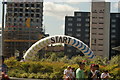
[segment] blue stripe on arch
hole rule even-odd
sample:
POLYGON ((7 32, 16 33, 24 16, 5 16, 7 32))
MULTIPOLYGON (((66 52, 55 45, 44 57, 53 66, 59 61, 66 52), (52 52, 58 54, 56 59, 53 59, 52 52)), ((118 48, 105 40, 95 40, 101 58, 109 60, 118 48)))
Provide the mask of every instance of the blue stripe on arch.
POLYGON ((92 55, 92 56, 88 58, 90 59, 94 58, 94 56, 96 55, 92 55))
POLYGON ((74 42, 72 44, 73 46, 76 42, 76 41, 74 38, 74 42))
POLYGON ((80 43, 78 40, 77 43, 75 46, 77 47, 80 43))
POLYGON ((89 48, 87 48, 87 50, 83 52, 85 53, 89 52, 89 48))
POLYGON ((80 50, 85 50, 86 48, 85 44, 83 49, 80 50))
POLYGON ((81 42, 81 45, 77 48, 82 48, 83 44, 81 42))
POLYGON ((89 56, 93 53, 90 51, 91 52, 87 55, 89 56))

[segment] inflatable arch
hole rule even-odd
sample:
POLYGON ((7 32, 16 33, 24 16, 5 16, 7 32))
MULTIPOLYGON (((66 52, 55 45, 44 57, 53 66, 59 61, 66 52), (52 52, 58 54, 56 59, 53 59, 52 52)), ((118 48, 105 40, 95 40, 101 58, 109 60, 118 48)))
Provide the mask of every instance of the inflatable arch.
POLYGON ((34 55, 40 50, 46 46, 50 44, 58 43, 62 43, 70 45, 76 48, 81 51, 84 55, 88 56, 89 59, 93 59, 94 57, 94 55, 90 48, 85 44, 81 41, 73 37, 68 36, 64 35, 55 35, 57 36, 53 36, 47 37, 38 41, 29 48, 26 52, 24 56, 23 56, 25 60, 30 60, 30 58, 34 55))

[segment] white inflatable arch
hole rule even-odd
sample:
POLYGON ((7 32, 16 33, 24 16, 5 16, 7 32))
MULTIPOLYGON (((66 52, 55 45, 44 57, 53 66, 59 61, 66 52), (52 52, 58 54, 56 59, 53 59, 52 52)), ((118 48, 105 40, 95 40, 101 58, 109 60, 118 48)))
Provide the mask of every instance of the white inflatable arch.
POLYGON ((68 36, 64 35, 55 35, 57 36, 53 36, 47 37, 38 41, 29 48, 26 52, 24 56, 23 56, 25 60, 30 60, 33 55, 34 55, 40 50, 46 46, 50 45, 48 44, 62 43, 70 45, 76 48, 81 51, 84 55, 88 56, 89 59, 93 59, 94 57, 94 55, 90 48, 85 44, 81 41, 73 37, 68 36))

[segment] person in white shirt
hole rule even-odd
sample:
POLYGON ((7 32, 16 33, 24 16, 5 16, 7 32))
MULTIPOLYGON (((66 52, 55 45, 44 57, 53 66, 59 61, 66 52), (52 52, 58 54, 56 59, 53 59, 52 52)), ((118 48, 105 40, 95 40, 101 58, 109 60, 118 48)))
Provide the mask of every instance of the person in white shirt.
POLYGON ((72 72, 70 65, 69 67, 68 65, 67 69, 64 70, 64 79, 67 80, 71 80, 72 72))
POLYGON ((110 76, 108 72, 108 70, 105 70, 101 75, 102 80, 106 80, 110 78, 110 76))
POLYGON ((75 68, 71 68, 72 72, 71 78, 73 79, 71 80, 75 80, 75 68))

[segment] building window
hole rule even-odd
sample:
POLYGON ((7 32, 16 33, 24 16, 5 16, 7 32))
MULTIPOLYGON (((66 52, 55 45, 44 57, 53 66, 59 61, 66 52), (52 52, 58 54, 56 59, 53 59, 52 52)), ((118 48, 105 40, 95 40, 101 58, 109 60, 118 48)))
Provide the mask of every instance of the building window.
POLYGON ((77 18, 77 21, 81 21, 81 18, 77 18))
POLYGON ((23 15, 24 14, 20 13, 20 17, 23 17, 23 15))
POLYGON ((89 37, 89 34, 84 35, 87 37, 89 37))
POLYGON ((103 46, 103 44, 98 44, 98 46, 103 46))
POLYGON ((78 32, 82 30, 79 28, 75 30, 78 31, 78 32))
POLYGON ((34 14, 31 14, 31 17, 34 17, 34 14))
POLYGON ((104 39, 100 39, 98 40, 102 40, 104 39))
POLYGON ((97 45, 95 44, 91 44, 95 46, 97 45))
POLYGON ((34 7, 34 4, 31 4, 31 7, 34 7))
POLYGON ((113 35, 110 37, 114 38, 117 36, 113 35))
POLYGON ((100 51, 104 51, 102 50, 97 50, 100 51))
POLYGON ((99 17, 99 19, 105 19, 103 17, 99 17))
POLYGON ((118 13, 117 15, 116 13, 116 17, 119 17, 118 13))
POLYGON ((72 36, 72 33, 68 33, 69 36, 72 36))
POLYGON ((116 45, 111 45, 111 48, 114 48, 115 46, 116 45))
POLYGON ((103 33, 99 33, 99 35, 103 35, 103 33))
POLYGON ((87 40, 86 38, 85 42, 89 42, 88 38, 87 40))
POLYGON ((92 33, 92 35, 96 35, 98 33, 92 33))
POLYGON ((116 22, 116 20, 114 19, 112 19, 112 22, 116 22))
POLYGON ((102 30, 104 28, 98 28, 102 30))
POLYGON ((97 22, 92 22, 92 24, 97 24, 97 22))
POLYGON ((68 26, 72 26, 72 23, 68 23, 68 26))
POLYGON ((86 22, 90 21, 88 20, 90 19, 86 19, 86 22))
POLYGON ((37 4, 36 7, 40 7, 40 4, 37 4))
POLYGON ((72 18, 68 18, 68 21, 72 21, 74 19, 72 18))
POLYGON ((90 26, 88 25, 90 24, 85 24, 86 27, 90 26))
POLYGON ((40 9, 36 9, 36 12, 40 12, 40 9))
POLYGON ((93 17, 91 18, 96 19, 98 17, 93 17))
POLYGON ((26 17, 28 17, 28 14, 25 14, 26 17))
POLYGON ((25 4, 25 7, 29 7, 29 4, 25 4))
POLYGON ((113 29, 112 32, 115 33, 116 31, 117 30, 113 29))
POLYGON ((115 43, 115 40, 112 40, 111 43, 115 43))
POLYGON ((36 17, 40 17, 40 15, 38 14, 36 14, 36 17))
POLYGON ((77 13, 77 16, 81 16, 81 13, 77 13))
POLYGON ((77 38, 78 37, 82 36, 80 34, 76 34, 77 38))
POLYGON ((104 24, 102 22, 98 24, 104 24))
POLYGON ((79 24, 78 22, 77 26, 81 26, 80 22, 79 24))
POLYGON ((68 31, 72 31, 72 28, 68 28, 68 31))
POLYGON ((112 27, 115 28, 116 26, 117 25, 113 24, 112 27))
POLYGON ((20 4, 20 7, 23 7, 23 4, 20 4))
POLYGON ((89 32, 89 29, 85 29, 86 32, 89 32))
POLYGON ((98 29, 96 28, 91 28, 94 29, 98 29))

